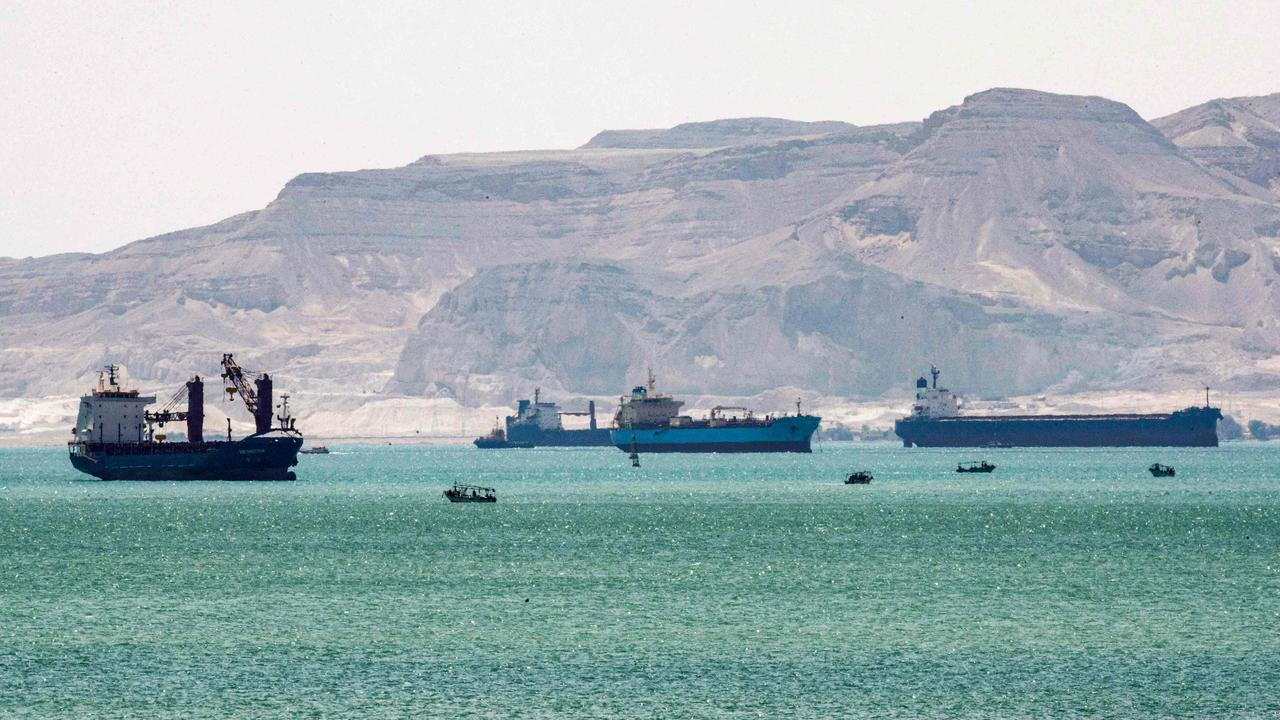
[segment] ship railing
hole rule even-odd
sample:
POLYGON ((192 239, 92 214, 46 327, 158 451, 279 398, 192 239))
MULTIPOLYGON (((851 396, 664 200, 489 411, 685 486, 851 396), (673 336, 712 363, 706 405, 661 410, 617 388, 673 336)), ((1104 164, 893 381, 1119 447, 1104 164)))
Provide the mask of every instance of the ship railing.
POLYGON ((183 442, 150 442, 128 443, 94 443, 81 441, 68 444, 79 448, 71 451, 76 454, 87 455, 95 454, 102 455, 137 455, 180 454, 198 452, 205 452, 217 446, 227 444, 227 441, 207 441, 199 443, 183 442))

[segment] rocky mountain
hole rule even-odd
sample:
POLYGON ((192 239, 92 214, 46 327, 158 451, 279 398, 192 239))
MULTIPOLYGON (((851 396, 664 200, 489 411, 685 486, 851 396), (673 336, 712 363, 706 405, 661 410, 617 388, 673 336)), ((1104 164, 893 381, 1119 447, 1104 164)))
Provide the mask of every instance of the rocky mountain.
POLYGON ((682 148, 691 149, 723 147, 748 144, 765 144, 786 139, 812 138, 834 133, 855 130, 856 126, 841 122, 801 122, 770 118, 746 118, 742 119, 687 123, 667 129, 635 130, 606 130, 598 134, 582 147, 586 149, 597 148, 640 148, 661 149, 682 148))
POLYGON ((1187 154, 1206 167, 1218 169, 1280 195, 1280 93, 1266 96, 1217 99, 1151 122, 1187 154))
POLYGON ((1195 387, 1207 381, 1257 389, 1274 380, 1266 365, 1280 340, 1276 326, 1277 204, 1258 187, 1202 167, 1124 105, 1099 98, 1066 97, 1020 90, 992 90, 936 114, 893 144, 900 155, 870 178, 788 224, 715 248, 703 248, 696 258, 627 269, 541 265, 483 270, 427 314, 402 356, 392 387, 404 392, 480 392, 487 400, 511 394, 519 386, 573 376, 579 389, 623 386, 652 364, 679 390, 741 395, 783 384, 854 396, 879 395, 900 386, 931 359, 945 366, 956 385, 987 394, 1114 387, 1195 387), (539 360, 547 347, 569 347, 564 339, 578 327, 591 327, 591 337, 608 337, 608 363, 597 357, 571 371, 539 360), (589 323, 561 306, 565 297, 591 306, 589 323), (450 362, 448 347, 470 348, 457 362, 450 362), (464 380, 479 364, 486 366, 483 377, 464 380), (440 337, 455 338, 434 351, 427 348, 440 337))
POLYGON ((328 417, 397 398, 436 398, 464 407, 501 406, 539 385, 550 393, 609 397, 624 391, 652 365, 668 390, 746 397, 785 387, 828 398, 868 398, 907 393, 911 378, 936 361, 954 386, 982 395, 1146 389, 1171 392, 1208 383, 1245 392, 1273 387, 1280 371, 1276 276, 1280 269, 1280 201, 1266 170, 1276 97, 1217 101, 1149 124, 1120 102, 996 88, 916 122, 873 127, 754 118, 682 125, 668 130, 605 131, 576 150, 428 156, 401 168, 299 175, 266 207, 213 225, 140 241, 109 253, 0 261, 0 399, 72 395, 104 361, 120 361, 143 386, 174 385, 192 371, 211 374, 222 351, 233 350, 248 367, 274 370, 299 395, 299 409, 328 417), (1209 153, 1207 139, 1231 136, 1235 154, 1209 153))

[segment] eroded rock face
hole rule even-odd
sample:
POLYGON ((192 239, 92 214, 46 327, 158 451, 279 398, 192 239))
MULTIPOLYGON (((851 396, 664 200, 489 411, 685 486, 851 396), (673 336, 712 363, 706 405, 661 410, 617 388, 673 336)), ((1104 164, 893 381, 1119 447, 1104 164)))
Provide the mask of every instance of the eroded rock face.
POLYGON ((1200 165, 1127 107, 1104 99, 999 89, 968 97, 962 105, 935 114, 923 124, 916 146, 882 176, 854 190, 836 209, 834 223, 816 219, 833 242, 858 259, 901 275, 968 292, 1010 295, 1038 307, 1164 316, 1192 322, 1223 323, 1243 310, 1252 321, 1273 318, 1277 307, 1271 284, 1276 204, 1200 165))
POLYGON ((1269 359, 1280 350, 1275 280, 1280 267, 1280 201, 1257 180, 1260 160, 1234 166, 1195 151, 1198 128, 1226 128, 1258 158, 1266 154, 1266 107, 1253 103, 1245 130, 1236 104, 1153 128, 1124 105, 1100 99, 997 88, 915 123, 876 127, 754 119, 694 123, 660 131, 609 131, 576 150, 428 156, 401 168, 299 175, 267 207, 214 225, 136 242, 111 253, 0 261, 0 397, 77 393, 97 365, 116 360, 143 384, 176 384, 192 372, 210 373, 222 351, 231 350, 250 368, 273 370, 291 387, 346 409, 389 392, 500 406, 537 385, 552 393, 607 395, 624 392, 652 365, 672 391, 747 396, 786 386, 839 396, 873 396, 905 387, 930 361, 945 366, 952 385, 988 395, 1095 388, 1258 387, 1276 379, 1269 359))
POLYGON ((394 393, 448 397, 473 405, 502 402, 537 386, 559 393, 612 394, 643 380, 649 367, 659 371, 664 388, 696 395, 745 396, 782 386, 812 389, 828 395, 878 394, 899 386, 919 372, 920 357, 946 363, 950 376, 974 392, 1001 393, 1043 388, 1074 372, 1094 377, 1114 370, 1096 350, 1109 345, 1090 336, 1103 330, 1048 313, 1030 312, 1001 300, 940 289, 837 258, 800 285, 734 285, 690 294, 677 276, 609 265, 542 263, 489 267, 440 299, 406 345, 389 388, 394 393))
POLYGON ((1280 195, 1280 93, 1258 97, 1244 97, 1214 100, 1153 121, 1154 125, 1188 155, 1204 166, 1219 169, 1280 195))
POLYGON ((297 387, 318 392, 377 392, 388 383, 404 345, 422 317, 443 294, 488 266, 549 260, 677 266, 750 237, 786 228, 857 183, 865 182, 900 157, 901 137, 911 126, 859 129, 840 123, 815 124, 754 120, 713 123, 739 143, 713 149, 594 149, 426 157, 402 168, 302 175, 290 182, 268 207, 214 225, 144 240, 103 255, 71 255, 0 262, 0 341, 0 396, 26 396, 78 391, 102 362, 119 361, 139 382, 176 384, 225 350, 236 350, 252 365, 285 373, 297 387))

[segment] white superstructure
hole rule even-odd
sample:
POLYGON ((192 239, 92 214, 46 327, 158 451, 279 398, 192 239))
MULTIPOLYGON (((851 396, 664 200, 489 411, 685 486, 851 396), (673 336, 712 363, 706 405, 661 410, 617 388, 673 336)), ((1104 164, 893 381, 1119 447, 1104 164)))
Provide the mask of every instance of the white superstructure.
POLYGON ((923 376, 917 380, 916 400, 912 409, 912 415, 927 417, 953 417, 959 415, 959 398, 947 388, 938 388, 937 383, 939 372, 935 366, 931 366, 932 386, 923 376))
POLYGON ((89 395, 82 396, 74 433, 76 440, 89 443, 103 443, 114 444, 143 442, 146 436, 145 408, 156 401, 155 396, 140 396, 136 389, 123 389, 118 382, 118 366, 112 365, 99 374, 98 385, 89 395))

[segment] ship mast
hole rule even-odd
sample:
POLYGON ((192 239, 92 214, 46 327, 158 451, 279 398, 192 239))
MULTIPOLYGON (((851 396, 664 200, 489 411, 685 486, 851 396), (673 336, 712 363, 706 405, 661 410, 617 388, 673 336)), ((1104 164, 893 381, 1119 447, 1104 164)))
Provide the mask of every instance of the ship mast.
POLYGON ((937 390, 937 379, 940 373, 940 371, 936 367, 936 365, 931 364, 930 373, 932 377, 932 388, 937 390))

